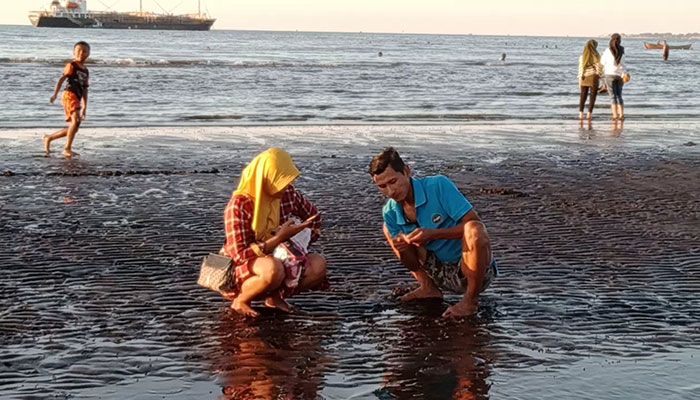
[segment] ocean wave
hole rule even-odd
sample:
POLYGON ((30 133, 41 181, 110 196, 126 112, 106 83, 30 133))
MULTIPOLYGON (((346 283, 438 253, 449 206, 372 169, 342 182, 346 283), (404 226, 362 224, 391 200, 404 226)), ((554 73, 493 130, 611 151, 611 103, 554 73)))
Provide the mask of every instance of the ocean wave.
MULTIPOLYGON (((273 68, 277 69, 294 68, 338 69, 347 68, 370 69, 393 69, 408 66, 424 68, 446 66, 473 66, 506 67, 518 66, 533 67, 557 67, 553 64, 532 62, 503 62, 488 60, 446 60, 441 62, 407 61, 396 61, 392 62, 380 61, 371 61, 360 59, 353 61, 332 62, 295 60, 228 60, 206 59, 146 59, 126 57, 124 58, 110 58, 106 59, 92 58, 88 60, 87 65, 108 67, 112 66, 121 67, 211 67, 248 68, 273 68)), ((72 60, 68 58, 24 57, 0 57, 0 64, 64 65, 72 60)))
POLYGON ((517 117, 513 115, 499 114, 478 114, 456 113, 405 113, 407 114, 385 115, 367 115, 354 117, 350 116, 337 116, 328 118, 331 120, 356 120, 369 122, 416 121, 498 121, 516 118, 522 119, 522 117, 517 117))
MULTIPOLYGON (((223 60, 195 59, 148 59, 126 58, 116 58, 112 59, 91 59, 87 61, 88 66, 111 67, 170 67, 174 68, 191 67, 218 67, 241 68, 271 68, 275 69, 292 68, 310 68, 323 69, 346 68, 393 68, 409 64, 404 62, 385 63, 381 62, 347 62, 343 63, 335 62, 301 61, 277 61, 223 60)), ((65 58, 19 57, 0 57, 0 64, 24 64, 47 65, 64 65, 72 60, 65 58)))
POLYGON ((186 116, 180 117, 181 120, 188 121, 206 121, 227 120, 239 120, 243 118, 243 116, 234 114, 228 115, 219 115, 216 114, 212 115, 196 115, 186 116))
POLYGON ((333 116, 312 114, 263 115, 228 115, 224 114, 198 115, 183 116, 178 118, 181 121, 187 121, 194 122, 198 121, 205 122, 245 120, 251 122, 278 123, 281 122, 303 122, 312 120, 323 121, 345 121, 368 122, 391 122, 414 121, 426 121, 437 122, 442 121, 446 122, 451 121, 500 121, 514 119, 532 119, 527 117, 505 114, 479 114, 457 113, 404 113, 406 114, 386 115, 381 114, 375 115, 362 114, 352 115, 337 115, 333 116))

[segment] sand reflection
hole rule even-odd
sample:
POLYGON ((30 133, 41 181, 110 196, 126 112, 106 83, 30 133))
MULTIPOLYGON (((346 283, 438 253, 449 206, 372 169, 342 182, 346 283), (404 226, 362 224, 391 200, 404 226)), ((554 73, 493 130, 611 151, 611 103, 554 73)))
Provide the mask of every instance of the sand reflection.
POLYGON ((222 388, 221 399, 241 400, 256 399, 316 399, 322 387, 323 378, 328 362, 322 347, 322 338, 330 324, 312 324, 301 318, 287 317, 274 312, 267 312, 254 321, 227 313, 222 317, 218 339, 221 346, 215 350, 214 368, 219 375, 222 388))
POLYGON ((395 322, 396 335, 390 338, 385 338, 388 368, 384 378, 385 384, 378 394, 380 398, 415 399, 458 399, 462 400, 487 399, 490 386, 488 379, 491 373, 491 361, 493 357, 489 348, 491 337, 485 326, 488 322, 488 309, 478 317, 458 322, 443 321, 439 318, 442 307, 438 304, 411 304, 408 312, 412 314, 407 318, 395 322))

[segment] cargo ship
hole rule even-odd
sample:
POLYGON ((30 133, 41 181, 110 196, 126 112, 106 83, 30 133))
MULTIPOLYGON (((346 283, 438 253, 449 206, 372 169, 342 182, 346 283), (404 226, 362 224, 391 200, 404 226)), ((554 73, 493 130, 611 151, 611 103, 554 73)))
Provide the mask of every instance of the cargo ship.
POLYGON ((216 20, 201 12, 201 1, 198 2, 198 14, 175 15, 166 13, 161 14, 143 11, 143 0, 140 1, 140 11, 126 12, 105 11, 99 12, 89 11, 87 7, 87 0, 52 0, 49 10, 30 12, 29 17, 32 24, 36 27, 67 28, 125 29, 172 30, 180 30, 203 31, 209 30, 216 20))

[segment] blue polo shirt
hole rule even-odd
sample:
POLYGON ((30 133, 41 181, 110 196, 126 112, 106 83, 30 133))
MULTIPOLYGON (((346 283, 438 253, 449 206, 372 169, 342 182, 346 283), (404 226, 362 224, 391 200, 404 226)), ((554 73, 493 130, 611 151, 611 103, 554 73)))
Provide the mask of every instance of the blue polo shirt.
MULTIPOLYGON (((417 224, 411 223, 406 220, 401 206, 394 199, 389 199, 383 208, 383 214, 384 222, 392 237, 396 237, 400 233, 408 234, 418 228, 429 229, 442 229, 454 227, 473 207, 469 201, 459 191, 454 183, 445 176, 438 175, 419 179, 411 178, 415 202, 417 218, 417 224)), ((435 253, 438 259, 446 263, 460 262, 462 254, 462 245, 461 240, 453 240, 439 239, 427 243, 426 248, 435 253)))

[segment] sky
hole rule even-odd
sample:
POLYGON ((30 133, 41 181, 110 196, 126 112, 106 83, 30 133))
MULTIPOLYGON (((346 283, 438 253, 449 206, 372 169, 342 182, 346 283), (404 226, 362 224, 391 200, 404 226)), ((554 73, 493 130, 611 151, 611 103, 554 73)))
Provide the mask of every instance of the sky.
MULTIPOLYGON (((308 31, 373 32, 556 36, 597 36, 614 32, 628 33, 657 32, 687 33, 700 31, 700 0, 664 0, 660 1, 638 0, 435 0, 202 0, 202 7, 217 19, 213 29, 308 31)), ((0 18, 0 24, 30 24, 27 17, 28 11, 48 8, 51 0, 5 0, 0 18)), ((197 11, 197 0, 143 0, 145 10, 159 12, 164 9, 175 14, 192 13, 197 11)), ((88 8, 99 12, 109 8, 118 11, 131 11, 139 9, 139 0, 88 0, 88 8)))

